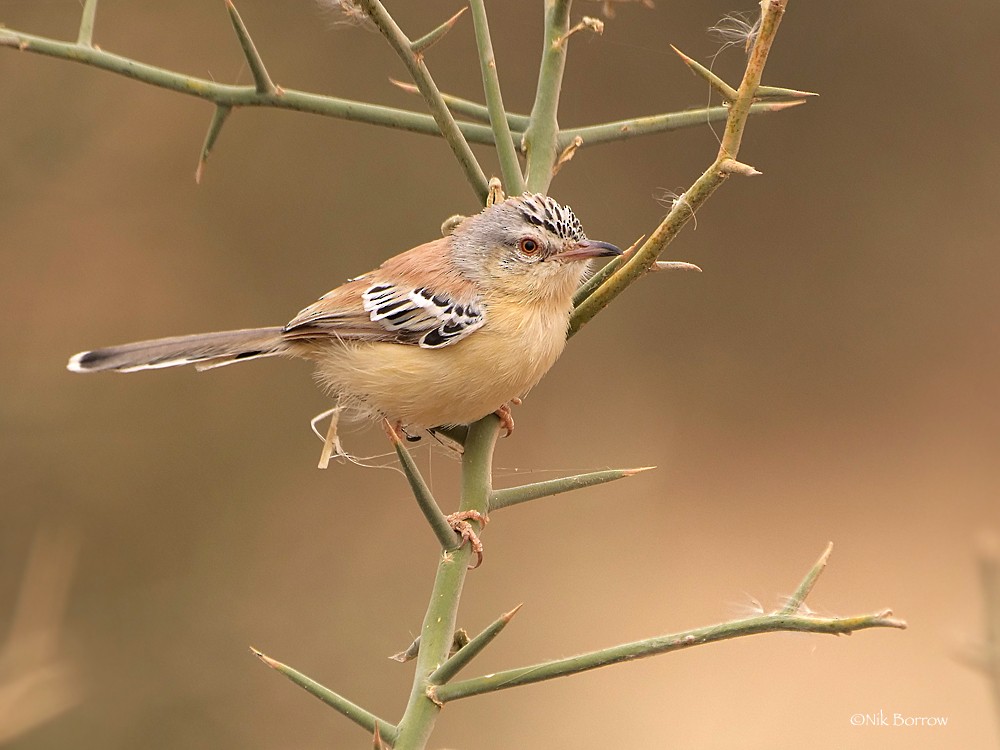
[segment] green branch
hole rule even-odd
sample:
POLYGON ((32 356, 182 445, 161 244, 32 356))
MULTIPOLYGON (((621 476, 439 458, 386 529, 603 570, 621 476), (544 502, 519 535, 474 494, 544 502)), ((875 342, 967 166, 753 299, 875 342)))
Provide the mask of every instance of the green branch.
MULTIPOLYGON (((298 111, 440 137, 440 129, 431 115, 363 102, 284 88, 280 93, 259 93, 255 87, 226 84, 171 71, 91 47, 0 28, 0 45, 16 49, 83 64, 155 86, 231 107, 265 107, 298 111)), ((493 145, 493 133, 489 127, 476 123, 458 123, 459 128, 470 142, 493 145)))
POLYGON ((413 50, 412 43, 402 31, 379 0, 357 0, 360 5, 389 43, 406 66, 424 98, 442 135, 451 148, 466 176, 481 202, 485 203, 488 194, 487 179, 461 130, 444 101, 421 55, 413 50))
MULTIPOLYGON (((285 88, 261 93, 256 87, 225 84, 160 68, 80 43, 65 42, 0 27, 0 45, 85 65, 133 79, 146 84, 211 101, 220 108, 255 107, 291 110, 440 137, 442 132, 433 116, 418 112, 285 88)), ((579 135, 589 146, 687 127, 724 119, 727 111, 723 106, 695 110, 642 117, 566 130, 559 134, 553 154, 561 152, 579 135)), ((457 121, 456 126, 469 143, 492 145, 496 143, 492 128, 479 123, 457 121)), ((488 109, 482 105, 442 94, 446 105, 477 119, 488 118, 488 109)), ((529 120, 526 116, 507 113, 512 142, 517 149, 529 120)), ((801 102, 754 103, 750 114, 779 110, 801 102)), ((218 134, 217 121, 221 116, 217 110, 209 131, 213 143, 218 134)), ((199 164, 201 174, 207 153, 203 147, 199 164)), ((418 90, 409 84, 396 84, 407 90, 418 90)))
POLYGON ((728 639, 770 632, 792 631, 839 635, 871 628, 906 628, 906 622, 892 617, 891 610, 849 617, 819 617, 795 614, 825 568, 832 545, 828 545, 821 557, 805 577, 785 609, 768 614, 726 622, 682 632, 645 639, 575 656, 504 671, 480 677, 429 688, 430 698, 440 703, 570 675, 639 658, 644 658, 728 639), (796 611, 788 611, 791 605, 796 611))
MULTIPOLYGON (((571 128, 560 131, 557 140, 557 149, 561 151, 570 145, 575 137, 581 137, 586 146, 626 140, 635 137, 702 125, 726 120, 729 114, 729 107, 715 106, 654 115, 631 118, 600 124, 571 128)), ((785 102, 763 102, 752 105, 749 114, 758 114, 783 110, 800 105, 804 101, 797 100, 785 102)))
MULTIPOLYGON (((490 113, 488 108, 483 104, 442 92, 442 98, 452 112, 479 122, 490 123, 490 113)), ((529 116, 521 114, 507 112, 506 117, 510 130, 515 132, 517 136, 515 147, 520 151, 520 138, 530 123, 529 116)), ((390 78, 390 82, 395 86, 408 93, 419 94, 419 90, 415 85, 390 78)))
POLYGON ((752 101, 761 78, 768 53, 775 37, 787 0, 762 0, 762 21, 736 98, 730 106, 724 134, 718 155, 711 165, 673 205, 667 216, 646 241, 627 261, 574 310, 570 322, 570 335, 576 332, 629 286, 650 270, 657 258, 697 211, 731 174, 760 174, 751 167, 736 161, 746 123, 753 106, 789 106, 798 102, 753 105, 752 101))
POLYGON ((779 614, 772 614, 738 620, 625 644, 582 655, 499 672, 490 675, 433 687, 432 697, 443 704, 454 700, 566 676, 614 664, 671 652, 719 641, 762 633, 788 631, 842 635, 869 628, 906 628, 905 622, 893 618, 890 610, 875 613, 843 618, 832 618, 779 614))
MULTIPOLYGON (((395 750, 419 750, 425 747, 441 707, 428 696, 427 691, 431 685, 430 677, 448 658, 456 626, 457 612, 472 552, 467 544, 460 548, 442 554, 420 634, 420 644, 410 698, 398 727, 398 732, 394 745, 395 750)), ((498 433, 499 421, 493 414, 469 426, 462 460, 461 511, 475 511, 486 515, 491 490, 492 456, 498 433)))
POLYGON ((409 482, 413 493, 423 514, 437 537, 439 543, 444 551, 450 551, 456 549, 459 545, 460 541, 432 494, 412 458, 393 428, 386 423, 387 431, 393 444, 403 470, 409 482))
POLYGON ((524 181, 503 103, 502 96, 490 34, 484 0, 470 0, 473 16, 485 96, 505 189, 508 194, 519 195, 524 191, 524 181))
POLYGON ((566 36, 569 29, 569 17, 572 0, 546 0, 542 55, 535 99, 530 118, 530 124, 524 136, 524 142, 527 155, 527 189, 532 192, 547 192, 552 176, 552 171, 560 151, 557 141, 558 129, 558 107, 567 51, 566 36))

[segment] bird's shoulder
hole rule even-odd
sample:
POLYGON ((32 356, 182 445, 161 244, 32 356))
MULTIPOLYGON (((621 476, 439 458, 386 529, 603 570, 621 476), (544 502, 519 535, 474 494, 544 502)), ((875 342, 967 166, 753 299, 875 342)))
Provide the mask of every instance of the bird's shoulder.
POLYGON ((464 276, 453 262, 449 236, 417 246, 387 260, 376 269, 353 279, 327 293, 316 302, 302 310, 285 328, 285 335, 294 338, 313 338, 319 335, 331 335, 343 339, 382 341, 418 345, 424 348, 437 348, 454 343, 481 327, 485 321, 485 310, 473 281, 464 276))

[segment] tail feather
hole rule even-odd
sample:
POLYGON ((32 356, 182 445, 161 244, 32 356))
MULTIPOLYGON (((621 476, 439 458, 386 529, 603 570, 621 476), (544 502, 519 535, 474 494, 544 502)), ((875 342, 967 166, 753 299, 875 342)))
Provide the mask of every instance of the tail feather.
POLYGON ((138 342, 78 353, 70 359, 67 368, 75 372, 93 372, 106 371, 129 372, 193 364, 202 369, 221 366, 244 360, 281 354, 287 347, 280 327, 267 327, 173 337, 138 342))

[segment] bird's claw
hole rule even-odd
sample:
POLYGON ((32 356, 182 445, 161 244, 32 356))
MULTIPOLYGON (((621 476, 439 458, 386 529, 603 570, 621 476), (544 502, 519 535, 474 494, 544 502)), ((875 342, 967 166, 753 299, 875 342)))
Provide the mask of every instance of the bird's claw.
POLYGON ((522 402, 520 398, 514 398, 508 403, 504 404, 494 412, 500 420, 501 426, 505 431, 504 437, 510 437, 514 430, 514 422, 510 405, 519 406, 522 402))
POLYGON ((470 570, 478 568, 483 560, 484 547, 476 532, 472 526, 469 520, 477 521, 482 529, 488 522, 488 516, 472 509, 451 514, 445 517, 449 524, 462 538, 462 544, 469 543, 471 549, 477 558, 475 564, 468 566, 470 570))

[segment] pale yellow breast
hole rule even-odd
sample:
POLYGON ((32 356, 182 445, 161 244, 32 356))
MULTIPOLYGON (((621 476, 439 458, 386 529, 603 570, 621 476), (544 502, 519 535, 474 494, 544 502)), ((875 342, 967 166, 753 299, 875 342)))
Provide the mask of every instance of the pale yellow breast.
POLYGON ((383 343, 333 342, 312 356, 317 362, 317 378, 335 395, 339 396, 344 404, 416 427, 469 423, 490 413, 513 398, 525 395, 551 367, 564 348, 568 311, 550 304, 526 306, 506 301, 489 307, 487 325, 456 344, 439 349, 383 343))

